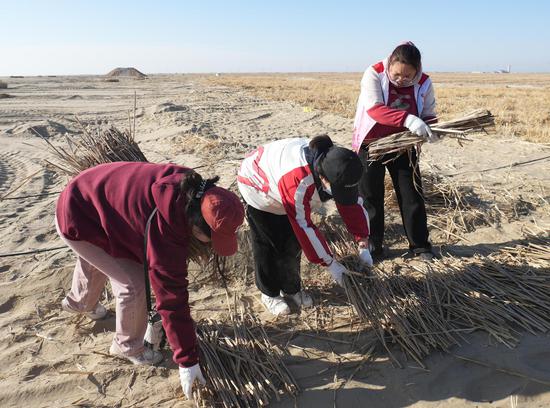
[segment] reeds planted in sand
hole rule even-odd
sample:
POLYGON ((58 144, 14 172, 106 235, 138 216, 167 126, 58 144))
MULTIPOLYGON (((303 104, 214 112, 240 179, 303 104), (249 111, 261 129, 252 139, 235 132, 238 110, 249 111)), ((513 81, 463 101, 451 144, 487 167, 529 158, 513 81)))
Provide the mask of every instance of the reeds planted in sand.
POLYGON ((231 317, 231 321, 229 325, 212 320, 203 321, 198 323, 197 332, 201 353, 200 363, 207 382, 205 387, 197 387, 194 392, 195 400, 199 407, 259 407, 268 405, 269 401, 274 398, 279 402, 281 395, 296 396, 299 391, 299 387, 282 360, 284 354, 282 350, 271 343, 264 329, 256 317, 248 313, 233 313, 231 317))
MULTIPOLYGON (((466 135, 477 132, 486 131, 494 126, 494 117, 489 110, 478 109, 456 119, 435 124, 430 127, 433 133, 440 137, 448 137, 456 139, 460 142, 469 140, 466 135)), ((387 161, 391 161, 398 155, 409 151, 416 146, 425 142, 427 140, 408 131, 405 131, 387 136, 376 140, 369 144, 367 148, 368 152, 368 160, 372 161, 381 160, 386 160, 384 156, 391 155, 387 161)))
POLYGON ((8 88, 8 84, 6 82, 0 81, 0 89, 6 89, 8 88))
MULTIPOLYGON (((66 136, 68 147, 56 146, 34 129, 34 132, 46 142, 57 158, 57 163, 46 161, 51 165, 72 177, 87 169, 101 164, 121 161, 134 162, 144 162, 148 161, 135 140, 135 133, 132 129, 132 121, 128 129, 120 130, 113 126, 106 128, 98 128, 92 132, 77 119, 82 129, 82 135, 72 137, 66 136)), ((205 244, 196 238, 191 236, 188 253, 190 259, 202 265, 207 264, 212 256, 211 246, 205 244)), ((133 127, 135 130, 135 116, 133 127)))
POLYGON ((423 193, 428 215, 428 224, 445 234, 447 243, 459 238, 462 239, 459 234, 474 231, 478 226, 493 225, 500 219, 493 209, 486 205, 474 192, 472 188, 463 186, 451 179, 440 176, 433 173, 429 173, 424 175, 422 183, 423 187, 423 193))
MULTIPOLYGON (((424 198, 428 216, 428 222, 429 226, 438 230, 444 235, 447 242, 463 240, 462 234, 474 231, 481 226, 499 226, 503 221, 518 219, 529 214, 541 205, 547 205, 544 199, 529 196, 515 195, 506 190, 497 196, 488 193, 482 189, 479 192, 471 186, 467 186, 452 177, 447 177, 429 170, 422 173, 422 194, 424 198)), ((398 211, 398 203, 391 179, 386 177, 385 184, 385 206, 390 209, 398 211)))
POLYGON ((67 137, 68 148, 53 145, 50 141, 43 137, 38 132, 34 132, 43 139, 53 151, 61 164, 47 162, 71 176, 75 176, 82 171, 100 164, 121 161, 139 161, 146 162, 147 160, 145 156, 140 149, 134 137, 134 133, 130 129, 120 130, 113 126, 105 129, 98 128, 93 131, 89 130, 78 120, 83 133, 77 137, 67 137))

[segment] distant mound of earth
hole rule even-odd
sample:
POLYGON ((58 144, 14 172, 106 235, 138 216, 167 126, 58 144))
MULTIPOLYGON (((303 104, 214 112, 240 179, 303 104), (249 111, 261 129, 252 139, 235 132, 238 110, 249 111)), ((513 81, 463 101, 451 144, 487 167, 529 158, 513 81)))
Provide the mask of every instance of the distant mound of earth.
POLYGON ((123 68, 119 67, 120 68, 116 68, 109 72, 106 76, 109 77, 130 77, 134 78, 143 79, 147 78, 147 75, 144 74, 138 70, 132 67, 123 68))

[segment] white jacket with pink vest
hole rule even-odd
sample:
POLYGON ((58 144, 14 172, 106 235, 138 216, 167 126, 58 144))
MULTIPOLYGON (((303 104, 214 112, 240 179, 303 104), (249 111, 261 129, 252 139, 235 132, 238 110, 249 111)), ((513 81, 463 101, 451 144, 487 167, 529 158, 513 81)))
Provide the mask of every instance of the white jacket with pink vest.
MULTIPOLYGON (((356 113, 354 123, 352 146, 353 150, 358 151, 364 139, 377 122, 369 115, 368 110, 378 104, 388 105, 388 100, 390 83, 387 72, 388 64, 388 58, 368 67, 365 72, 361 81, 361 91, 358 100, 356 113)), ((413 80, 414 90, 418 113, 420 118, 435 117, 435 98, 431 79, 425 74, 420 71, 413 80)))
MULTIPOLYGON (((271 142, 261 146, 244 159, 239 170, 237 179, 239 191, 247 204, 257 209, 274 214, 287 215, 294 232, 308 260, 314 263, 328 265, 332 262, 333 257, 325 238, 313 223, 311 217, 311 211, 322 204, 317 190, 312 172, 308 162, 306 152, 310 140, 301 138, 292 138, 271 142)), ((362 198, 358 196, 358 203, 350 205, 341 205, 337 203, 337 208, 349 232, 358 240, 369 236, 369 222, 367 213, 363 206, 362 198)))

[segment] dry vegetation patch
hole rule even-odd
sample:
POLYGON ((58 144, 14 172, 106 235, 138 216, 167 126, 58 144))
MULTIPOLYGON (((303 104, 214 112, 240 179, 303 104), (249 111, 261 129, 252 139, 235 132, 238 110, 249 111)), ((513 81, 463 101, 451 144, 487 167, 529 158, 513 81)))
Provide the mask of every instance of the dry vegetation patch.
MULTIPOLYGON (((496 119, 497 133, 506 136, 517 136, 529 141, 550 144, 550 74, 514 74, 436 73, 431 75, 434 84, 440 117, 444 120, 476 108, 490 109, 496 119)), ((269 74, 225 75, 214 77, 203 77, 209 83, 243 89, 259 97, 274 100, 295 102, 301 105, 334 113, 350 118, 354 117, 358 95, 359 97, 361 73, 311 73, 309 74, 269 74)))

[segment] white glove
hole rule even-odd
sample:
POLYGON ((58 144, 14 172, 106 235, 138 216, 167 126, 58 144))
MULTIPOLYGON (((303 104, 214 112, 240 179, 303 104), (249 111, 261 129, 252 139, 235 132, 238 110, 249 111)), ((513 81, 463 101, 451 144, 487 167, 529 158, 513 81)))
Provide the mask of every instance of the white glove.
POLYGON ((429 140, 435 138, 429 126, 421 119, 414 115, 410 114, 405 118, 404 126, 408 128, 411 132, 421 137, 427 138, 429 142, 430 141, 436 141, 434 140, 429 140))
POLYGON ((165 340, 165 332, 162 323, 160 315, 161 314, 155 313, 153 317, 148 320, 146 332, 144 336, 144 344, 151 349, 156 351, 160 350, 161 346, 165 340))
POLYGON ((347 270, 342 264, 335 260, 333 260, 333 261, 328 267, 333 279, 341 286, 343 286, 343 274, 347 272, 347 270))
POLYGON ((200 367, 198 363, 193 366, 189 367, 179 367, 179 372, 181 385, 184 393, 189 400, 193 399, 192 398, 192 387, 195 379, 198 379, 201 384, 205 386, 206 382, 204 378, 200 367))
POLYGON ((373 260, 370 252, 368 248, 360 248, 359 251, 359 257, 361 262, 367 266, 372 267, 373 265, 373 260))

